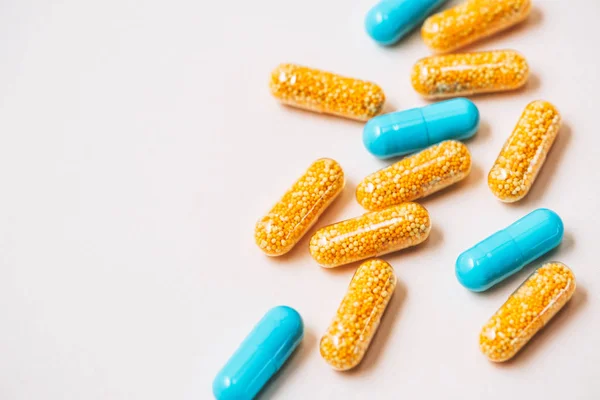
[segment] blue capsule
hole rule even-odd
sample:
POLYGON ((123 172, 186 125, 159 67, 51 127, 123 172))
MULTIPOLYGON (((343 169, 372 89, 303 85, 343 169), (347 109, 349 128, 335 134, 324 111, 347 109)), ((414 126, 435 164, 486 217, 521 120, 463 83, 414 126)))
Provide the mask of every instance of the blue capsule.
POLYGON ((278 306, 268 311, 245 339, 227 363, 216 376, 213 382, 213 393, 217 400, 248 400, 253 399, 266 383, 282 366, 302 340, 303 336, 303 323, 298 311, 286 306, 278 306))
POLYGON ((508 227, 492 235, 460 255, 456 262, 456 275, 460 283, 469 290, 478 292, 486 290, 520 270, 526 265, 559 245, 563 237, 564 229, 561 218, 553 211, 541 208, 534 211, 515 222, 508 227))
POLYGON ((375 156, 381 158, 388 158, 407 154, 418 151, 445 140, 463 140, 472 137, 477 131, 479 127, 479 111, 473 102, 464 98, 458 98, 436 103, 423 107, 383 115, 370 119, 363 129, 363 142, 368 151, 375 156))
POLYGON ((365 26, 368 34, 378 43, 384 45, 391 45, 398 41, 426 19, 431 14, 447 0, 383 0, 374 6, 367 14, 365 21, 365 26))

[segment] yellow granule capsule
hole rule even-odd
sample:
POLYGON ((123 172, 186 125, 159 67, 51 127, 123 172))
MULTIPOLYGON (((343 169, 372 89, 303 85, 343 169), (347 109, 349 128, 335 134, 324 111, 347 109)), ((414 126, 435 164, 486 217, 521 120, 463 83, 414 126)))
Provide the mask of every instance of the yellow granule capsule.
POLYGON ((368 176, 360 182, 356 190, 357 201, 366 209, 372 211, 381 210, 393 205, 415 200, 429 195, 463 179, 469 174, 471 167, 471 157, 467 148, 463 143, 456 141, 446 141, 430 147, 368 176))
POLYGON ((339 75, 315 69, 292 64, 281 64, 271 73, 270 86, 271 93, 281 102, 288 105, 304 109, 362 121, 366 121, 380 113, 386 100, 383 90, 376 84, 358 79, 343 77, 339 75))
POLYGON ((506 29, 526 19, 531 10, 531 0, 469 0, 457 6, 434 15, 428 18, 423 25, 421 34, 426 44, 433 50, 437 52, 449 52, 506 29))
POLYGON ((480 334, 480 349, 491 361, 498 362, 506 361, 513 357, 539 330, 543 328, 568 301, 572 296, 576 287, 576 282, 573 272, 562 263, 552 262, 544 265, 536 271, 513 293, 506 302, 484 326, 480 334))
POLYGON ((385 261, 378 259, 373 259, 365 262, 358 268, 352 279, 347 292, 338 309, 335 317, 328 329, 320 341, 320 353, 324 360, 336 370, 348 370, 358 365, 364 356, 377 329, 387 306, 396 287, 396 278, 393 268, 385 261))
POLYGON ((506 142, 488 176, 488 185, 495 196, 503 202, 515 202, 523 198, 529 191, 539 172, 554 141, 560 128, 561 118, 559 112, 551 103, 544 101, 534 101, 526 107, 512 134, 506 142))
POLYGON ((310 252, 313 258, 323 267, 330 268, 381 255, 396 251, 419 244, 426 240, 429 235, 431 226, 430 218, 426 209, 417 203, 404 203, 379 211, 366 213, 361 216, 324 227, 316 232, 310 240, 310 252))
POLYGON ((335 199, 341 192, 345 183, 344 173, 340 165, 335 160, 325 158, 315 161, 284 195, 278 203, 262 218, 257 223, 255 229, 255 240, 258 246, 269 256, 277 256, 288 253, 317 220, 322 213, 335 199))
POLYGON ((419 60, 414 66, 412 71, 411 80, 414 89, 423 96, 429 99, 436 99, 512 90, 522 87, 527 81, 529 74, 529 67, 525 58, 517 52, 510 50, 500 50, 498 51, 481 52, 433 56, 419 60))

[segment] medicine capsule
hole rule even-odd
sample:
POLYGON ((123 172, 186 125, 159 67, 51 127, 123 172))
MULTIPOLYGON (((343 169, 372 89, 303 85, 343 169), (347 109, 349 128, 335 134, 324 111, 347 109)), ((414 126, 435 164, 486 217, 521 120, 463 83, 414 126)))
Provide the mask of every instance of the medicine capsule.
POLYGON ((545 254, 559 245, 563 237, 564 229, 562 219, 551 210, 540 208, 530 213, 506 228, 495 233, 461 254, 456 261, 456 277, 465 288, 477 292, 486 290, 519 271, 526 265, 545 254))
POLYGON ((576 288, 576 279, 571 270, 564 264, 557 262, 552 262, 544 265, 537 270, 512 294, 506 302, 484 326, 480 334, 480 349, 491 361, 502 362, 510 359, 540 330, 554 317, 571 298, 576 288))
POLYGON ((434 15, 426 20, 422 28, 422 37, 428 47, 437 52, 450 52, 506 29, 526 19, 531 10, 531 0, 467 0, 462 4, 434 15))
POLYGON ((393 268, 385 261, 378 259, 372 259, 365 262, 358 268, 351 281, 348 290, 339 307, 335 317, 320 342, 320 352, 323 359, 335 369, 341 371, 350 369, 358 365, 363 358, 379 325, 386 308, 396 287, 396 278, 393 268))
POLYGON ((558 133, 561 121, 561 117, 558 111, 551 103, 544 101, 534 101, 526 107, 512 134, 506 142, 488 176, 488 185, 494 195, 503 202, 515 202, 526 196, 534 182, 558 133))
POLYGON ((470 138, 477 132, 479 125, 479 112, 476 106, 469 99, 459 98, 433 104, 423 107, 378 116, 368 121, 363 129, 363 142, 368 151, 375 156, 383 159, 406 154, 421 150, 432 145, 449 139, 462 140, 470 138))
POLYGON ((456 141, 445 141, 399 161, 368 176, 359 183, 356 190, 356 200, 366 209, 372 211, 385 209, 387 207, 427 196, 451 185, 463 179, 470 173, 471 165, 471 157, 467 148, 463 143, 456 141))
POLYGON ((289 252, 317 220, 322 213, 335 199, 341 193, 345 183, 344 173, 340 165, 332 159, 323 158, 315 161, 284 195, 278 203, 262 218, 257 223, 255 229, 255 242, 268 256, 278 256, 289 252))
POLYGON ((357 79, 344 77, 328 72, 292 64, 281 64, 271 73, 270 88, 272 95, 284 104, 312 111, 340 116, 361 121, 366 121, 380 113, 386 99, 383 91, 377 84, 357 79))
POLYGON ((365 20, 365 25, 367 32, 373 40, 383 45, 390 45, 395 43, 406 35, 422 22, 434 11, 448 0, 383 0, 376 4, 368 13, 365 20))
POLYGON ((524 86, 529 76, 529 67, 525 58, 517 52, 510 50, 501 50, 497 51, 481 52, 433 56, 419 60, 414 66, 412 71, 411 80, 414 89, 421 95, 429 99, 435 99, 514 90, 524 86))
POLYGON ((278 306, 267 312, 241 344, 233 355, 219 372, 213 382, 213 394, 217 400, 249 400, 253 399, 270 378, 279 370, 302 340, 304 331, 302 319, 296 310, 286 306, 278 306))
POLYGON ((333 224, 318 230, 310 240, 310 254, 322 267, 331 268, 361 260, 382 255, 420 244, 429 236, 431 225, 429 215, 426 209, 417 203, 404 203, 399 205, 375 212, 370 212, 358 217, 333 224))

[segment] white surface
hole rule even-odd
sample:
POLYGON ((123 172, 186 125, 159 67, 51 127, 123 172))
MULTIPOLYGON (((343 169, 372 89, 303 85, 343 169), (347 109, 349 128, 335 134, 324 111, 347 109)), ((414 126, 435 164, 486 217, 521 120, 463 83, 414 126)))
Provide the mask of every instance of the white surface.
POLYGON ((409 85, 409 71, 416 59, 430 54, 416 33, 394 48, 379 48, 364 33, 362 23, 371 0, 143 1, 28 1, 4 0, 0 12, 0 399, 210 399, 212 378, 263 314, 273 305, 286 304, 298 309, 307 327, 302 347, 260 397, 278 399, 599 399, 598 381, 600 312, 597 255, 600 218, 598 214, 598 75, 599 2, 588 0, 536 1, 532 18, 517 28, 477 45, 471 49, 515 48, 527 56, 534 75, 525 91, 474 98, 482 114, 482 130, 468 143, 475 165, 468 180, 422 202, 431 212, 434 229, 426 245, 384 257, 395 267, 400 284, 364 363, 352 373, 333 372, 319 356, 318 341, 334 314, 356 265, 324 271, 308 256, 308 234, 288 256, 276 260, 265 257, 253 243, 253 225, 313 160, 324 155, 340 161, 349 179, 342 197, 326 212, 316 228, 363 212, 354 199, 354 187, 364 176, 387 164, 371 157, 361 145, 362 124, 280 107, 267 90, 268 73, 280 62, 295 62, 375 81, 385 89, 392 110, 425 105, 409 85), (490 364, 478 350, 478 329, 533 269, 529 268, 485 295, 469 293, 454 278, 454 261, 461 251, 541 205, 561 214, 566 228, 564 243, 546 259, 557 259, 571 266, 578 279, 578 291, 568 306, 511 364, 490 364), (517 205, 502 205, 489 193, 485 176, 525 105, 538 97, 556 103, 566 122, 530 195, 517 205))

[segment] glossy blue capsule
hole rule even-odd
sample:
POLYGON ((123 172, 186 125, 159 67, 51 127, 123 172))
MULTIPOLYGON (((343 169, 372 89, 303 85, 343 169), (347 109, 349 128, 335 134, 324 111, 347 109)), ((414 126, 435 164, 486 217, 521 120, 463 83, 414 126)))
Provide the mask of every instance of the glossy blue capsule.
POLYGON ((456 275, 460 283, 467 289, 478 292, 486 290, 520 270, 526 265, 559 245, 563 237, 564 229, 561 218, 553 211, 541 208, 534 211, 515 222, 508 227, 492 235, 460 255, 456 262, 456 275))
POLYGON ((384 45, 390 45, 395 43, 415 28, 447 0, 382 0, 369 11, 365 19, 365 27, 368 34, 378 43, 384 45))
POLYGON ((303 336, 303 323, 298 311, 286 306, 278 306, 268 311, 245 339, 227 363, 219 372, 213 382, 213 394, 217 400, 252 400, 267 382, 282 366, 302 340, 303 336))
POLYGON ((370 119, 366 124, 363 131, 363 142, 368 151, 375 156, 383 159, 407 154, 418 151, 445 140, 463 140, 472 137, 477 131, 479 127, 479 111, 473 102, 463 97, 431 104, 426 106, 393 113, 386 114, 370 119))

